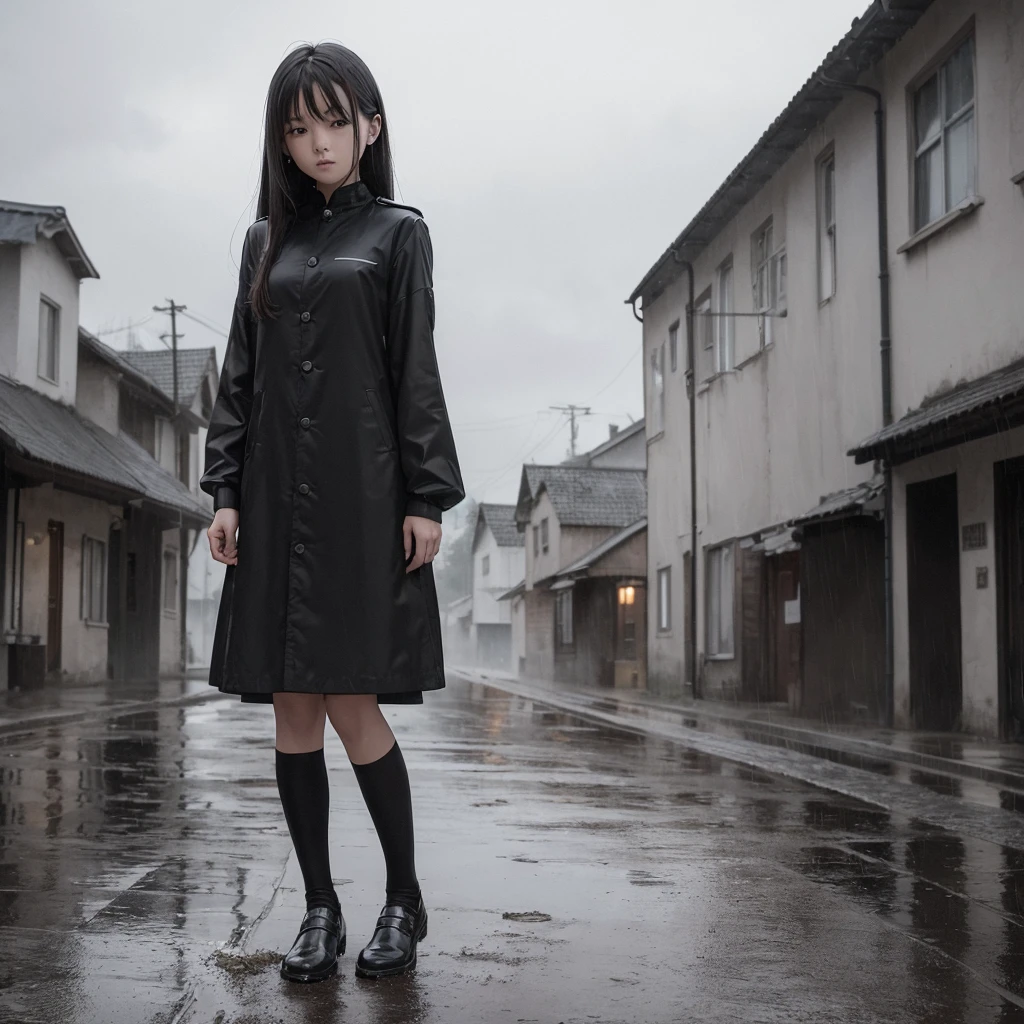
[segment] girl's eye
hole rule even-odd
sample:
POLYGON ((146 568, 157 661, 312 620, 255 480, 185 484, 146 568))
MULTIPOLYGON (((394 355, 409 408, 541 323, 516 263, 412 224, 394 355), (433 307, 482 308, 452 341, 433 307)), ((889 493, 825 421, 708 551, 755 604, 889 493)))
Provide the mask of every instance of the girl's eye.
POLYGON ((351 123, 351 122, 344 118, 334 120, 333 124, 339 126, 344 127, 351 123))

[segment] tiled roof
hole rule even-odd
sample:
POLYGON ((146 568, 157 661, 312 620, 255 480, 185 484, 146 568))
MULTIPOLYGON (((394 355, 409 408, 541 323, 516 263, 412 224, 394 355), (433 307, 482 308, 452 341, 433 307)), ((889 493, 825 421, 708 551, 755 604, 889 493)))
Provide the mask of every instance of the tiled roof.
POLYGON ((524 491, 528 490, 528 498, 534 502, 542 489, 547 492, 562 526, 627 526, 646 514, 646 473, 640 470, 528 464, 523 466, 523 485, 516 517, 525 515, 529 511, 522 507, 524 491))
POLYGON ((80 415, 76 409, 0 375, 0 439, 25 458, 98 480, 124 491, 130 497, 142 497, 180 513, 190 522, 207 523, 212 517, 212 504, 195 496, 170 473, 165 470, 138 444, 124 435, 113 435, 80 415))
POLYGON ((952 446, 1024 422, 1024 360, 1018 360, 1004 367, 927 399, 922 405, 863 441, 848 452, 858 464, 884 457, 898 463, 922 453, 952 446))
POLYGON ((620 429, 612 436, 588 451, 576 456, 572 456, 562 461, 562 465, 590 465, 595 457, 603 455, 637 433, 645 431, 645 419, 642 418, 620 429))
POLYGON ((515 521, 515 505, 509 504, 479 503, 478 514, 483 517, 495 538, 496 542, 499 546, 512 547, 522 547, 525 543, 525 535, 517 529, 515 521))
MULTIPOLYGON (((208 372, 211 358, 215 358, 215 348, 178 348, 178 374, 179 402, 185 406, 191 405, 197 390, 208 372)), ((121 358, 153 380, 166 395, 173 398, 173 375, 172 350, 122 350, 117 353, 121 358)))
MULTIPOLYGON (((167 397, 153 380, 141 370, 123 358, 124 353, 117 351, 83 328, 79 327, 79 342, 81 346, 113 366, 128 379, 151 393, 157 402, 164 402, 167 397)), ((171 403, 167 402, 167 408, 171 409, 171 403)))

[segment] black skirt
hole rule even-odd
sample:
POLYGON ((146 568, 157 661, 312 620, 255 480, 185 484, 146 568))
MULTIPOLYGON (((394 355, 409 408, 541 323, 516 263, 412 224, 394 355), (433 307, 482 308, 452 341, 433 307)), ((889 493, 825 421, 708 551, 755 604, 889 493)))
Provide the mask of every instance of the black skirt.
MULTIPOLYGON (((377 694, 377 704, 389 703, 398 704, 423 704, 423 692, 419 690, 377 694)), ((242 703, 254 703, 273 704, 273 693, 240 693, 240 698, 242 703)))

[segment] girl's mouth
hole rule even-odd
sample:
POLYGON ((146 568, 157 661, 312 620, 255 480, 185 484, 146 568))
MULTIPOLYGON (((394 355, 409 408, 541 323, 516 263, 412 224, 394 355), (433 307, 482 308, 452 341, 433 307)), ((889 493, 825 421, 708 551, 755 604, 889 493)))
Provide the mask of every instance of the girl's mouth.
POLYGON ((317 162, 316 166, 324 168, 330 166, 334 164, 334 160, 322 160, 317 162))

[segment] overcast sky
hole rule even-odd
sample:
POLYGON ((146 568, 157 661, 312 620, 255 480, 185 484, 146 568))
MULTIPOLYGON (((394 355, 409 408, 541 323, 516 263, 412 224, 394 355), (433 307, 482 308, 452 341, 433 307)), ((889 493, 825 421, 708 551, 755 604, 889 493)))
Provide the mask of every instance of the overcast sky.
MULTIPOLYGON (((434 243, 438 360, 467 488, 478 500, 514 502, 523 461, 558 462, 568 453, 569 425, 549 405, 588 404, 594 411, 580 426, 581 451, 608 437, 608 425, 642 417, 641 330, 623 300, 867 5, 867 0, 762 0, 484 3, 465 0, 269 3, 180 2, 171 5, 85 0, 0 0, 0 106, 7 129, 0 157, 0 198, 63 206, 102 279, 82 282, 81 323, 99 332, 151 317, 136 333, 145 347, 157 347, 168 321, 150 308, 170 298, 223 326, 231 314, 242 234, 254 215, 265 92, 277 64, 296 43, 334 39, 358 51, 378 79, 390 123, 399 199, 423 209, 434 243)), ((216 345, 222 359, 224 339, 186 319, 184 346, 216 345)), ((102 335, 117 349, 127 345, 125 332, 102 335)))

